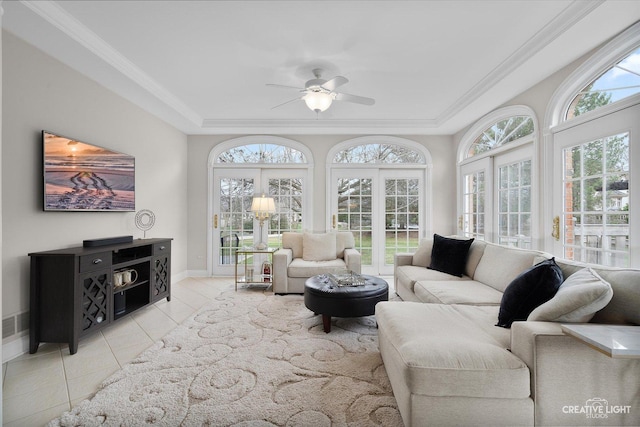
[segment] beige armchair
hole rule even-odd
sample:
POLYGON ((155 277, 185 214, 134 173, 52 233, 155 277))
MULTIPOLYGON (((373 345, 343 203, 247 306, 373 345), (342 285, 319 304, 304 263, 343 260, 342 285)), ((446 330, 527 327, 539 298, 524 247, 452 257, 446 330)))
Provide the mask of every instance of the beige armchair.
POLYGON ((361 273, 361 254, 354 248, 355 244, 354 235, 350 232, 320 233, 321 234, 285 232, 282 237, 282 248, 277 250, 273 256, 273 290, 274 294, 304 293, 304 283, 310 277, 321 274, 341 271, 346 269, 361 273))

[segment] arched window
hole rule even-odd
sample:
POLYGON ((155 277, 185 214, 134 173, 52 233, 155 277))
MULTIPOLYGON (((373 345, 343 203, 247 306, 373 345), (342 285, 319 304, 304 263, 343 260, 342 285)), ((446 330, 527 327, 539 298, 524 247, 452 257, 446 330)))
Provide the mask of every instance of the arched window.
POLYGON ((209 272, 217 274, 234 274, 234 248, 241 246, 253 246, 260 242, 266 242, 271 248, 280 246, 282 232, 288 231, 300 231, 312 224, 312 216, 310 191, 313 187, 313 157, 311 151, 301 143, 287 138, 260 135, 236 138, 220 143, 209 152, 209 203, 212 221, 209 239, 209 272), (275 209, 262 226, 251 211, 253 198, 263 194, 274 199, 275 209))
POLYGON ((366 143, 347 147, 337 152, 333 158, 333 163, 365 163, 369 164, 373 163, 382 164, 425 164, 425 158, 422 153, 406 146, 395 144, 373 143, 366 143))
POLYGON ((430 228, 430 181, 431 155, 422 144, 404 138, 384 136, 369 136, 350 139, 332 148, 327 155, 328 176, 330 193, 330 203, 328 216, 331 220, 330 227, 340 230, 349 230, 354 234, 357 249, 362 253, 362 270, 369 274, 393 274, 393 257, 396 252, 410 252, 416 249, 420 240, 430 228))
POLYGON ((640 148, 640 124, 637 119, 640 115, 640 23, 636 23, 606 44, 583 63, 560 85, 551 98, 545 121, 548 132, 546 136, 546 152, 550 153, 548 188, 544 191, 551 196, 554 225, 547 225, 554 238, 547 241, 547 250, 565 258, 583 262, 620 267, 640 267, 640 251, 636 251, 640 235, 638 224, 638 210, 634 208, 640 198, 640 186, 633 183, 631 171, 640 169, 640 156, 631 153, 640 148))
POLYGON ((522 248, 532 248, 535 231, 535 217, 537 213, 533 211, 534 200, 537 196, 534 174, 536 131, 536 119, 533 110, 526 106, 519 105, 502 108, 487 115, 474 124, 463 137, 458 148, 459 175, 458 224, 459 232, 466 236, 522 248))
POLYGON ((275 164, 298 163, 307 163, 306 156, 300 151, 289 146, 275 144, 253 143, 244 145, 233 147, 219 154, 215 161, 218 163, 237 164, 244 163, 270 163, 275 164))
POLYGON ((640 46, 621 60, 616 63, 597 78, 582 88, 570 103, 565 115, 565 120, 569 120, 580 115, 598 108, 618 101, 640 92, 640 46))
POLYGON ((512 142, 532 134, 534 131, 533 119, 529 116, 512 116, 501 120, 493 124, 484 130, 473 142, 466 155, 467 158, 493 149, 512 142))

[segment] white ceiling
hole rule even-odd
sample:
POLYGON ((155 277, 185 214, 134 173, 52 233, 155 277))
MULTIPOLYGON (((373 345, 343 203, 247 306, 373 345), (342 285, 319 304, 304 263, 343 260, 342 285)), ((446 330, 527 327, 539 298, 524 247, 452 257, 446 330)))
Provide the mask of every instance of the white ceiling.
POLYGON ((640 0, 591 1, 587 0, 337 1, 289 1, 3 1, 3 27, 188 134, 271 133, 453 134, 638 21, 640 18, 640 0), (343 75, 351 81, 339 89, 347 93, 375 98, 375 106, 336 102, 318 117, 301 101, 271 108, 299 95, 294 89, 267 87, 271 83, 302 87, 318 65, 326 70, 324 78, 343 75))

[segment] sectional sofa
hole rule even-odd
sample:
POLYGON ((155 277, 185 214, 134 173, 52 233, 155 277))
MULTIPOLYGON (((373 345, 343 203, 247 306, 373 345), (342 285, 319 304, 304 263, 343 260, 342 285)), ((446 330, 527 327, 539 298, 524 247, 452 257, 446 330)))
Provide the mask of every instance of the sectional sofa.
POLYGON ((510 328, 496 326, 505 289, 522 273, 551 255, 542 252, 506 247, 475 240, 471 245, 464 263, 461 278, 430 268, 433 239, 424 239, 415 253, 395 255, 395 290, 404 301, 379 303, 376 307, 380 352, 406 426, 479 425, 555 425, 640 425, 640 360, 612 358, 563 333, 560 324, 586 322, 640 325, 640 270, 597 267, 590 269, 578 263, 555 259, 562 272, 564 281, 553 298, 538 307, 525 320, 513 322, 510 328))

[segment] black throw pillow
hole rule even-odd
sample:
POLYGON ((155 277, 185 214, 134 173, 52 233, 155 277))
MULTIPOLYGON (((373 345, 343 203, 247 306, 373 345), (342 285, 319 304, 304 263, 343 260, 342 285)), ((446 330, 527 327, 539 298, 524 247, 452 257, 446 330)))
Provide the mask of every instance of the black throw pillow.
POLYGON ((462 277, 468 256, 469 249, 474 239, 464 240, 444 237, 434 233, 434 238, 431 256, 431 262, 428 268, 446 273, 455 276, 462 277))
POLYGON ((534 309, 553 298, 563 281, 563 274, 560 268, 556 263, 554 258, 552 258, 541 262, 523 272, 514 279, 506 288, 503 295, 500 306, 497 326, 507 328, 511 327, 512 322, 519 320, 526 320, 529 315, 534 309))

